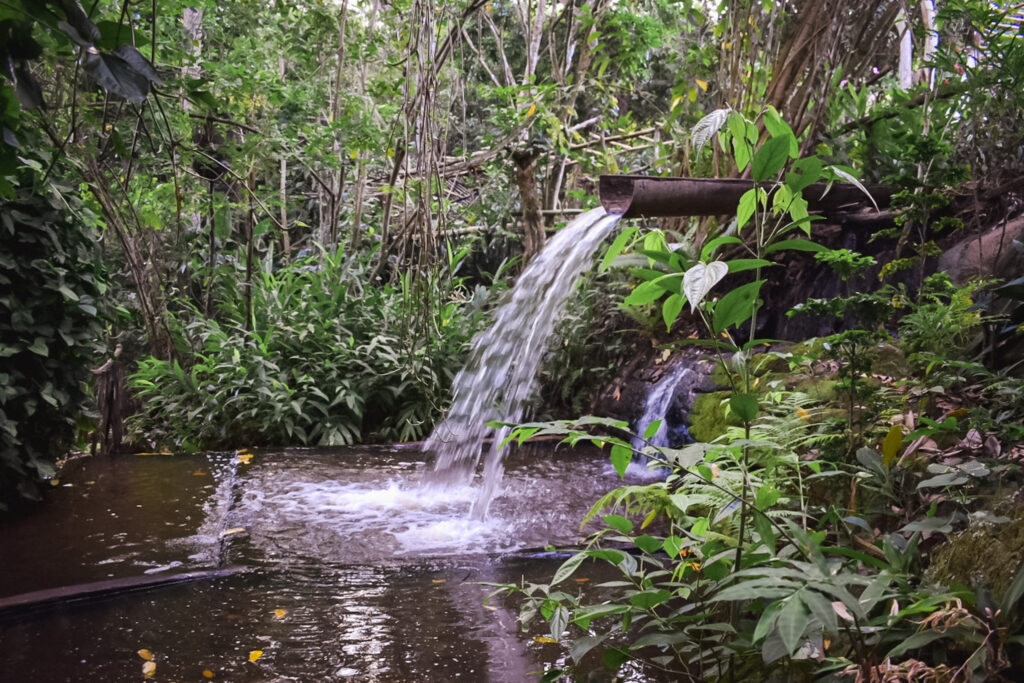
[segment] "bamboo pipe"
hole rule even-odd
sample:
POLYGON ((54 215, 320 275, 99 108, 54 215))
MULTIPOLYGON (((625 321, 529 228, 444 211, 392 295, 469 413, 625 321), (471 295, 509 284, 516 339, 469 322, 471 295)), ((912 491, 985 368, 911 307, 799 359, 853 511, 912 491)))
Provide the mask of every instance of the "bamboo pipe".
MULTIPOLYGON (((753 181, 742 179, 687 178, 677 177, 653 177, 633 175, 601 175, 599 181, 600 202, 608 213, 621 215, 625 218, 644 217, 697 216, 734 214, 741 195, 754 186, 753 181)), ((836 182, 830 188, 824 183, 814 183, 803 190, 803 196, 808 202, 810 211, 828 215, 835 212, 849 213, 854 207, 870 205, 871 201, 861 190, 852 184, 836 182)), ((882 186, 868 186, 868 190, 879 208, 888 205, 891 191, 882 186)))

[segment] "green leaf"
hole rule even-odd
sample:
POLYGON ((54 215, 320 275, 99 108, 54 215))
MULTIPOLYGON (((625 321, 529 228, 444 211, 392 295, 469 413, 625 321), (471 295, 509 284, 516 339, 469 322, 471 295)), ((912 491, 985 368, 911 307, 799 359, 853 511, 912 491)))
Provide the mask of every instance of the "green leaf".
POLYGON ((792 134, 788 133, 774 137, 765 142, 754 156, 751 168, 753 180, 759 182, 770 180, 782 169, 788 159, 793 138, 792 134))
POLYGON ((643 437, 648 440, 652 438, 658 431, 661 427, 663 420, 658 420, 652 421, 645 431, 643 437))
POLYGON ((654 589, 634 594, 629 597, 629 602, 634 606, 641 609, 650 609, 671 599, 672 593, 665 589, 654 589))
POLYGON ((641 306, 652 302, 658 299, 665 294, 667 290, 662 286, 658 280, 651 280, 642 283, 636 287, 624 301, 627 305, 634 306, 641 306))
POLYGON ((28 348, 28 350, 41 356, 48 357, 49 351, 44 338, 40 337, 36 337, 33 342, 28 348))
POLYGON ((727 262, 729 273, 736 273, 759 268, 774 266, 775 264, 770 261, 763 259, 734 259, 727 262))
POLYGON ((718 247, 724 244, 740 244, 744 243, 741 239, 733 235, 721 235, 706 243, 701 251, 700 258, 701 261, 708 261, 718 247))
POLYGON ((727 294, 715 305, 713 327, 715 334, 720 333, 731 326, 738 326, 752 317, 760 289, 766 280, 762 279, 740 286, 727 294))
POLYGON ((686 301, 682 296, 674 293, 664 301, 662 309, 662 314, 666 327, 666 331, 671 331, 672 325, 675 321, 680 313, 686 301))
POLYGON ((628 534, 633 531, 634 525, 632 521, 622 516, 613 514, 609 514, 602 518, 605 524, 624 534, 628 534))
POLYGON ((743 393, 739 394, 734 393, 730 396, 729 401, 730 408, 734 414, 742 420, 748 422, 755 419, 759 411, 759 406, 757 396, 753 394, 747 394, 743 393))
POLYGON ((670 535, 663 540, 663 548, 670 558, 674 558, 678 556, 685 543, 684 539, 678 536, 670 535))
POLYGON ((782 240, 768 246, 765 250, 766 254, 784 250, 793 250, 809 252, 817 252, 828 251, 828 248, 813 241, 801 238, 782 240))
POLYGON ((695 310, 713 286, 719 282, 728 272, 728 265, 720 260, 705 264, 698 263, 686 271, 683 278, 683 290, 691 305, 691 313, 695 310))
POLYGON ((753 187, 745 192, 740 198, 737 209, 737 229, 741 230, 755 213, 758 195, 757 188, 753 187))
POLYGON ((832 166, 828 169, 841 179, 852 184, 864 193, 872 203, 876 211, 879 211, 879 207, 870 193, 865 186, 858 181, 851 173, 837 166, 832 166))
POLYGON ((780 612, 776 625, 779 634, 790 656, 796 653, 808 621, 806 607, 799 597, 803 591, 799 591, 790 598, 780 612))
POLYGON ((1001 603, 1001 609, 1004 614, 1009 616, 1016 606, 1018 601, 1024 593, 1024 566, 1017 573, 1006 592, 1001 603))
POLYGON ((816 156, 812 156, 799 159, 791 165, 791 170, 786 175, 786 184, 794 194, 801 191, 807 187, 821 179, 823 165, 820 159, 816 156))
POLYGON ((619 474, 620 478, 624 478, 626 469, 632 460, 632 449, 626 446, 620 444, 616 444, 611 447, 610 459, 614 469, 619 474))
POLYGON ((623 230, 616 238, 608 249, 599 267, 599 272, 605 272, 611 265, 614 260, 619 256, 626 246, 636 233, 638 229, 634 226, 630 226, 623 230))
POLYGON ((558 569, 551 580, 551 584, 554 585, 559 583, 570 577, 587 557, 585 553, 577 553, 565 561, 558 569))
POLYGON ((662 549, 663 542, 657 538, 645 534, 637 537, 634 540, 634 544, 644 552, 652 555, 662 549))

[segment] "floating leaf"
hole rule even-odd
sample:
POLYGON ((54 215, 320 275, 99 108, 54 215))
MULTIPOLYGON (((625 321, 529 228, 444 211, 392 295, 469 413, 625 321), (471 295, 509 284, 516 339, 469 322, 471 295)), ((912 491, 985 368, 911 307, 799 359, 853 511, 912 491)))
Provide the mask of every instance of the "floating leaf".
POLYGON ((245 527, 236 527, 227 529, 221 532, 220 537, 222 538, 240 533, 244 533, 246 531, 245 527))
POLYGON ((255 662, 261 658, 263 654, 263 650, 253 650, 249 652, 248 658, 250 662, 255 662))
POLYGON ((254 454, 248 453, 241 453, 237 456, 238 458, 238 462, 244 464, 251 464, 252 459, 254 454))
POLYGON ((154 661, 154 654, 150 650, 146 649, 140 649, 137 654, 144 660, 149 661, 154 661))
POLYGON ((548 636, 535 636, 533 639, 534 642, 541 643, 557 643, 557 640, 548 636))
POLYGON ((728 272, 728 265, 720 260, 705 264, 698 263, 686 271, 683 280, 683 289, 691 305, 691 312, 695 312, 696 307, 704 298, 713 286, 719 282, 728 272))
POLYGON ((435 579, 431 581, 434 584, 442 584, 446 582, 446 579, 435 579))
POLYGON ((142 667, 142 672, 143 676, 147 678, 151 678, 155 674, 157 667, 156 663, 152 661, 146 661, 142 667))
POLYGON ((204 669, 202 673, 203 676, 208 679, 212 679, 216 676, 215 675, 213 671, 209 669, 204 669))
POLYGON ((283 619, 287 613, 287 609, 274 609, 274 615, 276 619, 283 619))

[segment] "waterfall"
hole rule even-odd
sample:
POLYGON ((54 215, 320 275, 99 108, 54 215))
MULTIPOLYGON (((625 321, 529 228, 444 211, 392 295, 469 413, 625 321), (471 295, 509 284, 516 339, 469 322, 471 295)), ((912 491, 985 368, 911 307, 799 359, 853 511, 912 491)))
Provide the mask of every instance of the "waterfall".
POLYGON ((521 274, 510 294, 509 300, 498 308, 492 326, 473 340, 467 363, 454 380, 452 405, 445 420, 437 426, 424 445, 424 450, 436 452, 435 468, 429 483, 442 486, 462 485, 470 481, 476 472, 487 436, 492 437, 484 465, 483 482, 471 515, 477 518, 483 517, 501 479, 503 471, 501 442, 508 436, 508 428, 496 430, 487 426, 490 421, 521 422, 525 405, 535 387, 535 376, 556 323, 562 312, 576 280, 589 266, 597 249, 621 217, 607 214, 602 208, 595 208, 578 216, 552 238, 521 274))
POLYGON ((678 364, 672 371, 666 374, 653 386, 644 403, 644 412, 635 425, 638 438, 634 439, 632 444, 635 451, 641 452, 648 444, 659 448, 679 445, 671 443, 669 422, 667 418, 672 404, 678 393, 679 386, 693 371, 688 365, 678 364), (645 441, 642 437, 650 425, 657 420, 663 421, 657 432, 651 437, 645 441))

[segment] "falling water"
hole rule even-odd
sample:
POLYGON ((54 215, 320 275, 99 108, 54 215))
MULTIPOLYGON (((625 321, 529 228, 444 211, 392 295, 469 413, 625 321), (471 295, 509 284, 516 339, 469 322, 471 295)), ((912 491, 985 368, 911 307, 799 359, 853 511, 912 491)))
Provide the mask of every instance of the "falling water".
POLYGON ((640 438, 644 435, 650 425, 658 420, 662 421, 660 426, 656 433, 648 439, 638 438, 634 439, 633 446, 635 450, 642 451, 647 444, 658 448, 670 446, 669 427, 666 417, 677 394, 680 383, 694 371, 687 365, 679 364, 670 372, 664 375, 652 388, 645 401, 643 413, 636 425, 636 431, 640 438))
POLYGON ((454 379, 454 399, 447 418, 435 428, 423 448, 437 453, 432 484, 444 486, 459 486, 469 482, 476 471, 486 438, 492 436, 484 467, 483 482, 472 512, 473 517, 483 518, 503 473, 501 443, 508 435, 507 427, 496 431, 486 425, 493 420, 514 423, 521 420, 525 404, 534 389, 536 373, 555 325, 578 277, 590 265, 594 253, 619 219, 619 215, 609 215, 601 208, 595 208, 580 215, 554 236, 524 270, 512 290, 510 300, 498 308, 493 325, 474 340, 467 364, 454 379))

